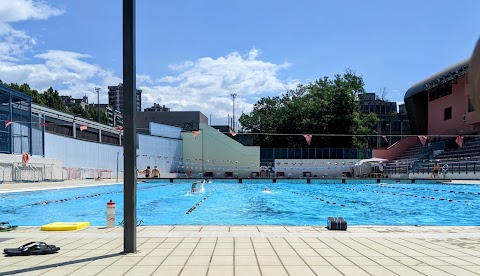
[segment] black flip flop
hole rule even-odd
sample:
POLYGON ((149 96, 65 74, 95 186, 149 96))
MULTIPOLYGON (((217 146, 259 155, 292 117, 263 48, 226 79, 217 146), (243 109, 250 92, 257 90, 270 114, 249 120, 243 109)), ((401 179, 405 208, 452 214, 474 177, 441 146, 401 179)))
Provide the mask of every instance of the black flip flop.
POLYGON ((47 245, 46 243, 42 242, 31 242, 16 248, 6 248, 3 253, 7 255, 8 256, 16 256, 37 255, 42 255, 55 253, 60 250, 60 248, 55 246, 56 245, 47 245))

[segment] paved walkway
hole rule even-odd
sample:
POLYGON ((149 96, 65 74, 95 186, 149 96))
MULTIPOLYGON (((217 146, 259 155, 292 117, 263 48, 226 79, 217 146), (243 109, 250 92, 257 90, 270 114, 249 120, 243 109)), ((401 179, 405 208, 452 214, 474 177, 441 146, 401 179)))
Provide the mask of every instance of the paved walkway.
POLYGON ((72 232, 43 232, 37 227, 22 227, 12 232, 0 232, 0 248, 16 247, 30 241, 39 240, 62 247, 57 254, 38 256, 0 257, 0 275, 120 275, 246 275, 250 276, 261 275, 421 275, 480 275, 480 227, 349 227, 348 231, 329 231, 322 227, 241 226, 232 227, 222 226, 142 226, 137 229, 137 243, 138 253, 123 255, 123 228, 119 227, 109 229, 94 227, 72 232))
POLYGON ((29 182, 21 183, 23 182, 15 183, 9 182, 0 184, 0 193, 3 193, 15 191, 38 190, 52 189, 81 187, 90 186, 107 185, 117 183, 123 183, 123 179, 119 179, 118 182, 114 179, 103 179, 99 180, 91 179, 80 179, 76 180, 68 180, 56 182, 29 182))

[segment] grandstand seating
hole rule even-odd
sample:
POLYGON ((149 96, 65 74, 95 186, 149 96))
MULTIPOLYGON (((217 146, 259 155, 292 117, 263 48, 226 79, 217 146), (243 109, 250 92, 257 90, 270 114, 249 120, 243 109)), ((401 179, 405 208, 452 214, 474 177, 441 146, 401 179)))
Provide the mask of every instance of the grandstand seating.
POLYGON ((424 153, 424 151, 425 147, 419 142, 413 146, 409 149, 393 160, 391 161, 393 162, 397 161, 398 162, 404 162, 412 160, 416 160, 420 158, 424 153))
POLYGON ((462 158, 460 159, 480 158, 480 137, 476 137, 474 138, 469 140, 465 140, 465 141, 462 147, 453 148, 445 150, 444 152, 436 156, 435 159, 457 159, 462 158))
POLYGON ((450 142, 453 146, 452 146, 433 158, 429 156, 423 156, 426 148, 419 143, 413 146, 394 160, 391 160, 386 166, 386 171, 392 173, 407 173, 412 170, 416 172, 425 173, 431 172, 435 161, 439 162, 441 166, 447 165, 446 167, 450 171, 466 171, 468 167, 473 165, 473 163, 477 163, 480 159, 480 137, 474 137, 476 138, 465 139, 462 147, 458 147, 452 138, 450 142))

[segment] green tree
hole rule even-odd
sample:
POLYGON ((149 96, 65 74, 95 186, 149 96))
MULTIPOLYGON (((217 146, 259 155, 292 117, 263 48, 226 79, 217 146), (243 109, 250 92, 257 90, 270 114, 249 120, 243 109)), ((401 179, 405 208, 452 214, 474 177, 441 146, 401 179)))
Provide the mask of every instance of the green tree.
POLYGON ((53 89, 52 87, 49 87, 43 94, 45 101, 45 105, 48 107, 58 110, 62 111, 67 112, 67 108, 65 104, 61 98, 60 97, 58 91, 53 89))
MULTIPOLYGON (((311 143, 310 147, 365 147, 368 142, 368 136, 354 136, 357 135, 370 135, 375 133, 375 125, 378 120, 374 114, 366 116, 360 114, 360 106, 357 99, 358 93, 365 93, 363 79, 349 69, 342 75, 335 75, 333 79, 326 77, 317 80, 307 85, 300 85, 294 90, 288 91, 280 97, 268 97, 260 99, 254 106, 253 111, 249 114, 243 114, 239 120, 246 132, 259 133, 292 134, 341 134, 336 136, 315 136, 311 143)), ((255 140, 257 145, 264 147, 309 147, 302 135, 258 135, 255 140)))

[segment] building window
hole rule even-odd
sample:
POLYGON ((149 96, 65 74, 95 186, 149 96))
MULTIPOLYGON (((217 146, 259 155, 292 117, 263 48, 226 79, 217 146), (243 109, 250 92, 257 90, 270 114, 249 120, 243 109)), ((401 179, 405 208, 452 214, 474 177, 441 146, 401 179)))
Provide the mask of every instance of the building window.
POLYGON ((445 108, 444 111, 444 120, 448 120, 452 118, 452 107, 447 107, 449 108, 445 108))
POLYGON ((475 108, 472 103, 469 97, 468 100, 468 111, 466 112, 471 112, 475 111, 475 108))

